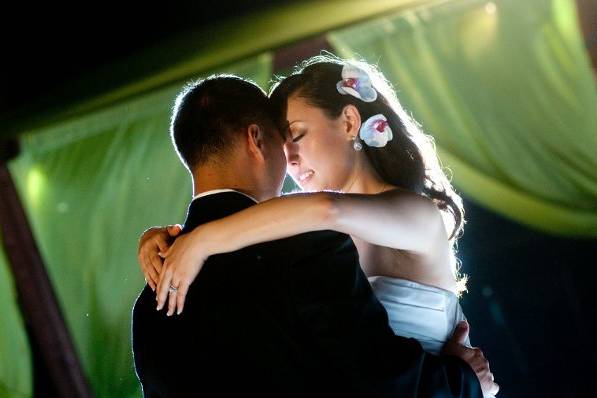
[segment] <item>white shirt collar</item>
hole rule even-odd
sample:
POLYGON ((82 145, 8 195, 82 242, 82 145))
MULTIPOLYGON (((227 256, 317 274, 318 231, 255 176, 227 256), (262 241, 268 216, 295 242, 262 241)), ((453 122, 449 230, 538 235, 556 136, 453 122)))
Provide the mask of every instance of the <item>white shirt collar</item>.
POLYGON ((256 199, 249 195, 237 190, 231 189, 214 189, 216 190, 212 190, 204 192, 203 192, 193 197, 193 201, 194 200, 198 198, 206 196, 223 192, 236 192, 241 194, 247 197, 252 200, 256 203, 259 203, 256 199))

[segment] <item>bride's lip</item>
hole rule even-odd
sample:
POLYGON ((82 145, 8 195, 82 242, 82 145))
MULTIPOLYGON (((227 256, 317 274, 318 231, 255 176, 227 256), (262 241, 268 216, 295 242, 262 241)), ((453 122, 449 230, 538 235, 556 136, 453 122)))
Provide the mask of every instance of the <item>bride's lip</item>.
POLYGON ((308 170, 304 172, 303 172, 300 174, 298 174, 298 180, 300 184, 304 184, 308 182, 313 176, 315 172, 312 170, 308 170))

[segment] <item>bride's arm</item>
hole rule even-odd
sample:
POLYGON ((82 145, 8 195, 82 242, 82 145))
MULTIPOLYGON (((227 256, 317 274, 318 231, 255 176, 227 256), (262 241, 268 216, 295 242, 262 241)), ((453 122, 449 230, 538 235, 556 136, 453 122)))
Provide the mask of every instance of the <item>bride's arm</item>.
POLYGON ((170 300, 168 313, 172 314, 176 306, 181 310, 188 287, 196 277, 206 259, 211 255, 234 251, 255 244, 287 237, 306 232, 320 230, 334 230, 358 237, 373 244, 417 252, 423 254, 427 253, 440 234, 445 234, 444 225, 439 211, 429 199, 407 191, 395 189, 374 195, 325 192, 293 194, 266 201, 224 218, 201 225, 189 233, 178 237, 166 254, 158 285, 158 309, 164 305, 170 285, 178 287, 177 302, 170 300))
POLYGON ((306 232, 327 229, 331 212, 329 195, 323 191, 316 193, 304 193, 290 194, 265 201, 228 216, 199 226, 189 233, 198 246, 203 246, 202 256, 207 256, 234 251, 255 244, 283 238, 306 232))
POLYGON ((411 251, 423 254, 428 253, 438 238, 448 239, 441 213, 435 204, 428 198, 405 190, 394 189, 382 193, 373 195, 357 194, 336 194, 333 200, 332 214, 329 219, 331 223, 327 228, 352 235, 376 245, 411 251))
POLYGON ((355 236, 373 244, 422 253, 426 253, 433 239, 437 237, 443 225, 440 212, 429 199, 410 192, 397 189, 374 195, 362 194, 347 194, 327 192, 292 194, 266 201, 224 218, 202 225, 191 232, 193 239, 203 247, 203 256, 234 251, 255 244, 287 237, 306 232, 321 230, 333 230, 355 236))

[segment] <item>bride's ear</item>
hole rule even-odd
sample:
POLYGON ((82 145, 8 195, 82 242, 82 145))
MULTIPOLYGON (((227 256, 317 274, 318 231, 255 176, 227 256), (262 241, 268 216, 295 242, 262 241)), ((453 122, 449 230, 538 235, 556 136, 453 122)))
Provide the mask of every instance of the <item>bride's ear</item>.
POLYGON ((344 127, 344 131, 347 135, 347 140, 353 140, 359 133, 361 126, 361 116, 359 111, 355 105, 349 104, 343 108, 341 116, 343 121, 344 127))

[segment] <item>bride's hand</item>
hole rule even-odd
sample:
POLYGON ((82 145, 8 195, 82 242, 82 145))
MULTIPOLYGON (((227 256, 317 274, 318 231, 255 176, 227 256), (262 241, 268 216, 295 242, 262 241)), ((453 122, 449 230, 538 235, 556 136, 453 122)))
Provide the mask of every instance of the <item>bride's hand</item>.
POLYGON ((168 250, 171 239, 179 234, 182 228, 179 224, 162 227, 152 227, 146 230, 140 238, 139 243, 137 258, 146 281, 152 290, 155 291, 159 280, 159 274, 162 268, 162 259, 160 255, 164 253, 168 250))
POLYGON ((165 260, 161 271, 157 289, 157 299, 158 301, 157 310, 161 310, 167 299, 168 303, 168 310, 167 315, 170 316, 177 310, 177 315, 182 312, 187 292, 190 285, 195 279, 209 255, 206 249, 206 244, 202 239, 200 235, 200 226, 190 233, 179 236, 165 254, 165 260))
POLYGON ((472 348, 464 345, 469 332, 469 324, 465 321, 461 321, 457 326, 452 337, 447 341, 442 350, 442 354, 456 356, 468 363, 478 378, 484 397, 489 398, 493 398, 499 391, 499 385, 494 381, 494 377, 490 369, 489 363, 480 349, 476 347, 472 348))

